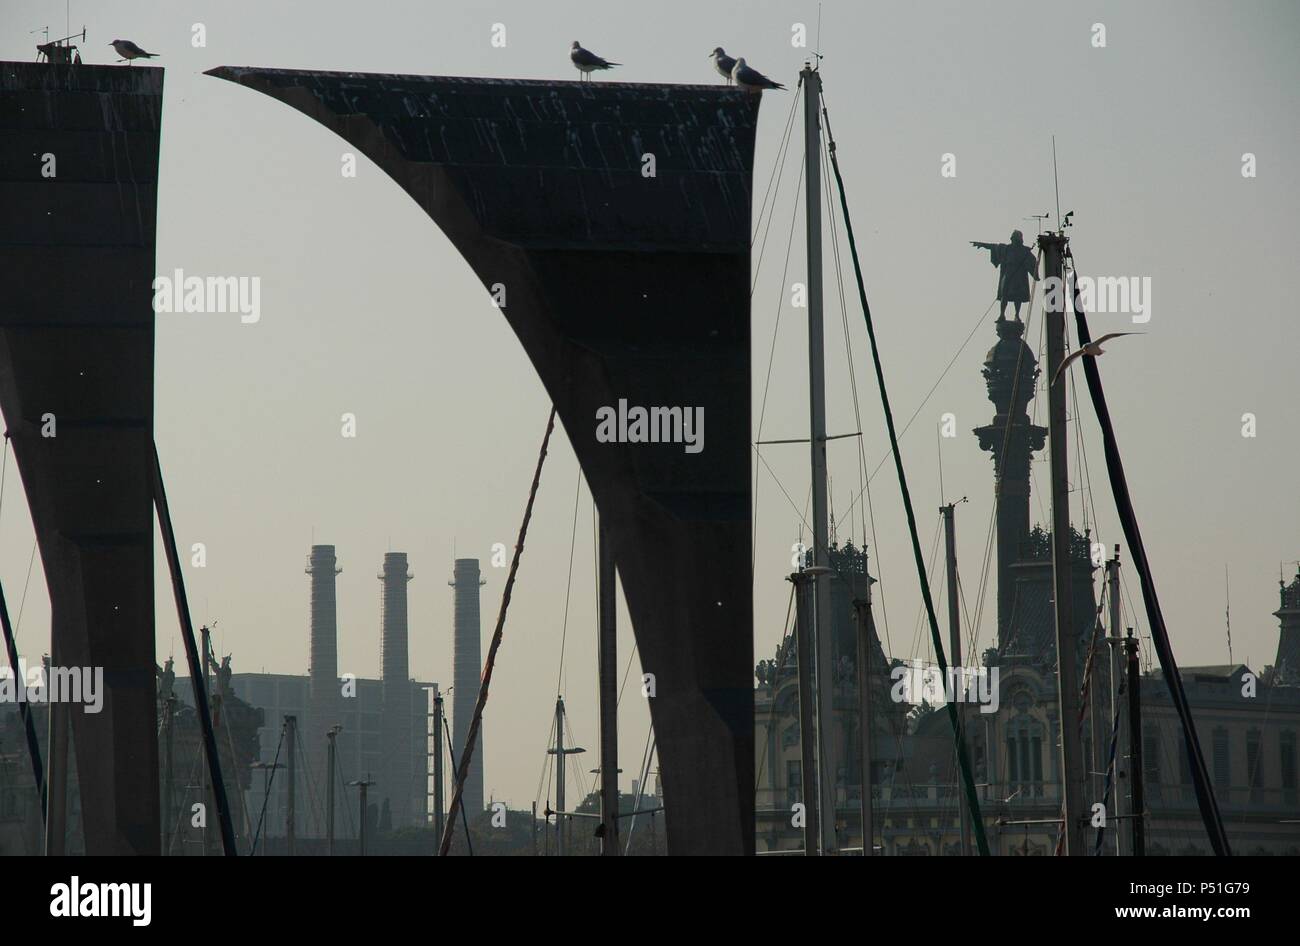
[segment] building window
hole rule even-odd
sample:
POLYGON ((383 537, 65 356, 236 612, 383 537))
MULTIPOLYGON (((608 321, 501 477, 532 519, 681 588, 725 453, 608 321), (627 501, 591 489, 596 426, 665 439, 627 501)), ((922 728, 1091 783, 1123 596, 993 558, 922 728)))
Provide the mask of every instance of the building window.
POLYGON ((1262 799, 1263 776, 1263 761, 1261 749, 1262 736, 1260 730, 1252 729, 1247 732, 1246 744, 1248 775, 1251 803, 1257 803, 1262 799))
POLYGON ((1284 804, 1294 807, 1297 803, 1297 740, 1296 733, 1292 731, 1280 733, 1279 757, 1280 779, 1284 804))
POLYGON ((1178 749, 1179 783, 1185 785, 1191 783, 1191 774, 1190 763, 1185 739, 1180 738, 1177 743, 1178 749))
POLYGON ((1230 801, 1230 761, 1228 739, 1228 731, 1224 728, 1216 728, 1213 734, 1213 760, 1215 787, 1219 793, 1220 801, 1226 804, 1230 801))
POLYGON ((1159 740, 1157 731, 1151 727, 1146 727, 1143 733, 1143 779, 1144 788, 1152 793, 1153 797, 1159 797, 1160 776, 1159 740))
POLYGON ((1031 734, 1029 728, 1021 728, 1007 735, 1008 780, 1011 791, 1022 790, 1025 797, 1043 797, 1042 736, 1036 732, 1031 734))

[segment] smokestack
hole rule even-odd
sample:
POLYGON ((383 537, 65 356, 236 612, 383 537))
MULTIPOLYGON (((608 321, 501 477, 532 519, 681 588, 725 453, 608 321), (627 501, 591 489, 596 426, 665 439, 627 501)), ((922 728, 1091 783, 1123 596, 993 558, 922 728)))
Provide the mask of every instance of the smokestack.
POLYGON ((406 553, 390 552, 385 554, 381 573, 377 576, 381 581, 381 659, 383 688, 382 747, 385 770, 377 786, 381 798, 388 800, 392 823, 396 828, 410 825, 414 772, 412 753, 412 693, 409 670, 407 583, 413 576, 409 574, 406 553))
MULTIPOLYGON (((455 559, 453 581, 448 583, 454 588, 453 719, 453 746, 457 764, 463 755, 481 680, 482 665, 480 617, 480 588, 485 582, 480 579, 480 568, 478 559, 455 559)), ((482 811, 484 802, 483 775, 483 740, 481 726, 461 799, 465 811, 472 816, 482 811)))
MULTIPOLYGON (((324 754, 323 748, 329 727, 340 722, 340 695, 338 675, 336 577, 341 571, 337 564, 334 545, 313 545, 304 571, 311 576, 309 682, 305 734, 307 759, 319 760, 324 754)), ((316 764, 313 774, 317 776, 316 783, 320 784, 322 768, 316 764)))

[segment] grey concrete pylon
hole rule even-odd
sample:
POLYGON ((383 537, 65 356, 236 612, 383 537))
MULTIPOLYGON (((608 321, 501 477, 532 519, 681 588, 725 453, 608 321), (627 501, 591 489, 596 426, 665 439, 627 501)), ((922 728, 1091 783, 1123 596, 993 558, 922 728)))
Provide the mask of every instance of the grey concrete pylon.
POLYGON ((505 294, 501 312, 515 331, 560 415, 610 535, 643 666, 655 678, 650 707, 655 728, 671 853, 747 854, 754 851, 754 773, 750 446, 750 244, 753 148, 759 97, 726 87, 476 79, 219 67, 207 73, 272 95, 331 129, 389 174, 439 225, 489 290, 505 294), (701 452, 687 452, 683 443, 600 442, 596 435, 596 411, 626 405, 702 409, 705 422, 701 452))

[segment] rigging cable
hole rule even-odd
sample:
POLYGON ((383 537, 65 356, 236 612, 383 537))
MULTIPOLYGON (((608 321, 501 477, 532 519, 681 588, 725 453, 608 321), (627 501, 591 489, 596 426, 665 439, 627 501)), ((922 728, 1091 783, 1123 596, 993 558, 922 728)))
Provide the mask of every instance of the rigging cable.
POLYGON ((567 622, 569 611, 571 586, 573 574, 573 563, 576 540, 576 529, 578 517, 578 504, 582 479, 581 465, 579 464, 574 504, 574 508, 568 569, 568 576, 566 580, 566 590, 559 664, 557 672, 557 697, 562 695, 562 689, 565 659, 565 648, 567 637, 567 622))
MULTIPOLYGON (((255 856, 265 818, 266 812, 270 797, 270 791, 274 781, 275 773, 279 767, 278 761, 283 744, 285 728, 282 724, 280 739, 271 766, 271 772, 265 784, 263 804, 256 831, 252 839, 249 856, 255 856)), ((172 838, 173 844, 177 833, 173 832, 172 838)))
MULTIPOLYGON (((1082 358, 1082 362, 1089 391, 1102 433, 1107 469, 1123 532, 1138 573, 1152 639, 1173 705, 1182 725, 1196 797, 1211 845, 1217 856, 1230 856, 1229 840, 1210 783, 1207 769, 1197 736, 1194 722, 1159 604, 1153 577, 1129 492, 1115 434, 1095 358, 1082 358)), ((1072 302, 1080 347, 1090 343, 1091 337, 1076 281, 1072 302)))
MULTIPOLYGON (((859 485, 859 497, 865 493, 871 520, 871 543, 876 553, 879 590, 886 640, 892 648, 886 604, 882 554, 875 527, 874 507, 869 488, 869 479, 865 473, 866 459, 859 398, 849 329, 847 297, 841 260, 839 234, 836 224, 835 207, 827 164, 827 154, 821 154, 822 176, 829 215, 830 229, 846 358, 855 416, 859 485)), ((865 509, 862 515, 862 544, 866 547, 867 529, 865 509)), ((850 536, 852 533, 852 501, 845 517, 850 523, 850 536)), ((830 516, 833 531, 836 524, 833 507, 830 516)))
MULTIPOLYGON (((797 185, 802 181, 804 170, 801 164, 796 187, 779 296, 763 396, 761 403, 758 431, 755 440, 760 440, 770 385, 784 296, 784 289, 793 241, 793 233, 798 211, 801 190, 797 185)), ((768 193, 772 190, 773 180, 777 185, 777 193, 773 195, 771 209, 768 215, 758 259, 754 266, 754 274, 750 294, 751 300, 757 284, 757 274, 760 270, 767 240, 767 234, 775 214, 776 199, 779 194, 780 178, 784 168, 798 96, 794 96, 783 136, 780 161, 774 164, 773 173, 768 185, 768 193)), ((751 585, 756 567, 759 471, 755 470, 753 493, 753 507, 751 519, 751 585)), ((767 207, 766 193, 759 215, 760 222, 767 207)))
MULTIPOLYGON (((858 290, 872 351, 872 356, 901 494, 903 500, 922 596, 926 607, 937 659, 943 678, 947 679, 947 665, 916 526, 916 520, 907 483, 883 372, 847 203, 847 199, 823 96, 822 113, 826 123, 829 154, 839 193, 844 224, 852 258, 858 290)), ((966 747, 960 736, 961 730, 955 702, 949 701, 947 705, 949 719, 958 748, 958 758, 978 847, 982 856, 989 856, 989 848, 966 747)))
POLYGON ((237 849, 229 803, 217 748, 207 692, 207 680, 203 677, 186 594, 173 525, 166 496, 156 441, 153 445, 153 498, 173 587, 173 592, 188 663, 210 784, 217 809, 224 856, 237 856, 237 849))
POLYGON ((458 765, 456 783, 451 805, 449 822, 445 829, 440 845, 440 856, 447 856, 454 832, 454 821, 457 810, 462 808, 462 794, 487 698, 496 656, 502 640, 505 620, 540 480, 541 474, 556 416, 556 409, 552 405, 538 458, 509 572, 504 589, 499 613, 482 675, 480 687, 466 739, 465 747, 458 765))

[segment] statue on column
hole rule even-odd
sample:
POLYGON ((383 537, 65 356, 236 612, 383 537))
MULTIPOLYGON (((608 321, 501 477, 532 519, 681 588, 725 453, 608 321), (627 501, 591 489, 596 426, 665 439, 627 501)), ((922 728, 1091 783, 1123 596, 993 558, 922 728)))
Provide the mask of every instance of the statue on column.
POLYGON ((1038 281, 1038 262, 1031 249, 1024 244, 1023 235, 1020 230, 1013 230, 1009 244, 999 244, 971 241, 972 246, 990 250, 992 264, 999 268, 997 299, 1000 304, 999 321, 1004 321, 1008 303, 1014 303, 1014 319, 1019 322, 1021 305, 1030 300, 1031 294, 1030 280, 1038 281))
POLYGON ((216 670, 217 684, 217 692, 224 700, 230 693, 230 688, 232 675, 231 662, 232 655, 227 655, 222 658, 219 668, 216 670))
POLYGON ((168 657, 163 668, 157 669, 157 675, 160 681, 159 686, 159 699, 164 702, 173 696, 176 675, 174 671, 174 662, 172 658, 168 657))

